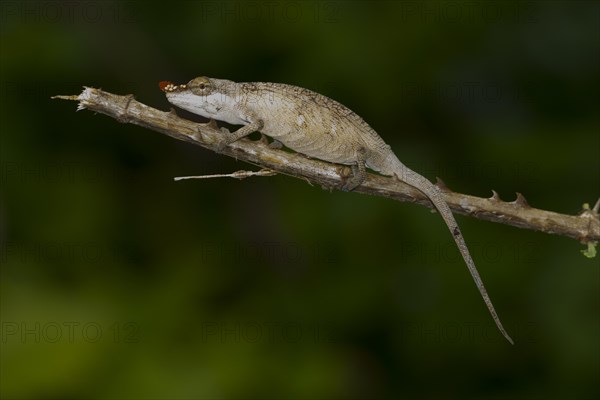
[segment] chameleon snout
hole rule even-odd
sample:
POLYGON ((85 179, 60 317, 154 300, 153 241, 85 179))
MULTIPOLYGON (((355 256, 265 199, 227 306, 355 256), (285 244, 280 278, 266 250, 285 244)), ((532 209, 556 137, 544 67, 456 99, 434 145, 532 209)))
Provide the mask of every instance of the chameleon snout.
POLYGON ((166 93, 174 92, 186 89, 188 85, 184 84, 178 85, 174 84, 169 81, 161 81, 160 83, 159 81, 159 86, 160 90, 166 93))

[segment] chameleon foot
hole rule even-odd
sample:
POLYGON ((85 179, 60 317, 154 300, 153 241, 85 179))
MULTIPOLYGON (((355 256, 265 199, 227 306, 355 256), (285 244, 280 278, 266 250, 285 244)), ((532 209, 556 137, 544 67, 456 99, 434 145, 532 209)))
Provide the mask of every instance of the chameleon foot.
POLYGON ((352 165, 352 175, 344 183, 341 188, 342 190, 347 192, 353 190, 361 184, 363 183, 366 177, 366 167, 365 163, 366 149, 362 147, 358 149, 356 154, 357 158, 356 164, 352 165))
POLYGON ((345 181, 341 187, 341 190, 347 192, 354 190, 357 187, 364 181, 364 175, 362 178, 355 174, 354 175, 350 177, 346 180, 345 181))

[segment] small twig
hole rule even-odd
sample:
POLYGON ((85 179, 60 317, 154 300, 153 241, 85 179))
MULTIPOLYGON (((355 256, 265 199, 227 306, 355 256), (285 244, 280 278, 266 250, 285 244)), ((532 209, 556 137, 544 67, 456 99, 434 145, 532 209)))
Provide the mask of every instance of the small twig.
POLYGON ((72 100, 78 100, 80 96, 76 95, 54 95, 56 96, 52 96, 51 99, 55 99, 72 100))
MULTIPOLYGON (((301 155, 271 148, 262 141, 252 141, 246 138, 237 141, 221 150, 217 145, 220 141, 221 133, 214 123, 200 124, 180 118, 173 112, 164 112, 145 105, 137 101, 131 96, 120 96, 97 89, 87 88, 78 96, 55 96, 54 98, 79 101, 78 110, 87 109, 108 115, 124 123, 132 123, 165 134, 174 138, 201 146, 278 173, 295 177, 328 189, 340 189, 347 168, 315 159, 310 159, 301 155)), ((600 241, 600 219, 597 206, 585 209, 578 215, 567 215, 531 207, 522 195, 517 195, 516 201, 508 202, 502 201, 496 192, 488 199, 453 192, 445 187, 443 193, 449 206, 454 212, 481 219, 533 230, 570 237, 585 243, 600 241)), ((396 179, 368 173, 365 181, 353 192, 392 198, 396 200, 413 202, 431 208, 433 207, 429 199, 416 189, 396 179)))
POLYGON ((227 177, 239 179, 244 179, 249 177, 258 176, 273 176, 278 174, 274 170, 263 169, 259 171, 248 171, 242 170, 229 174, 219 174, 207 175, 193 176, 175 177, 173 181, 177 181, 193 179, 206 179, 227 177))

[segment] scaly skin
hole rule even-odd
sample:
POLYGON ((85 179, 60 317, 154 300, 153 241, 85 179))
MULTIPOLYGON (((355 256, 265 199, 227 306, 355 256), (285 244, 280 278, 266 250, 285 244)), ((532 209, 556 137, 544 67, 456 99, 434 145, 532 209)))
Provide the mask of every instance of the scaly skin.
POLYGON ((512 340, 502 325, 480 277, 458 226, 451 211, 437 187, 425 178, 403 165, 384 141, 361 117, 343 105, 327 97, 307 89, 285 84, 260 82, 238 83, 232 81, 205 77, 198 77, 186 84, 178 85, 162 81, 159 86, 166 94, 168 101, 181 108, 204 117, 244 126, 234 132, 225 134, 221 146, 225 146, 256 131, 271 137, 294 151, 325 161, 352 166, 354 174, 343 186, 343 190, 352 190, 365 179, 365 166, 386 176, 393 176, 423 192, 432 202, 444 220, 460 251, 487 307, 500 331, 512 345, 512 340))

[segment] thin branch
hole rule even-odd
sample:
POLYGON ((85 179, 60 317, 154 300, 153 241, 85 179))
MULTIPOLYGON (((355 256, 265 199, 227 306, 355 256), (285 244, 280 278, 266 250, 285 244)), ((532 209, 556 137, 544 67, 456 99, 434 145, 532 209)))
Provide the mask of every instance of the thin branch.
POLYGON ((219 174, 207 175, 193 176, 175 177, 174 181, 188 180, 193 179, 207 179, 227 177, 239 179, 244 179, 249 177, 258 176, 273 176, 277 174, 277 172, 267 169, 263 169, 259 171, 247 171, 241 170, 233 173, 227 174, 219 174))
MULTIPOLYGON (((189 142, 277 173, 291 176, 322 187, 329 190, 340 188, 342 181, 350 175, 350 168, 314 159, 310 159, 302 155, 272 148, 263 140, 254 141, 244 138, 219 151, 216 146, 221 132, 214 121, 204 124, 200 124, 180 118, 173 112, 164 112, 145 105, 135 100, 132 95, 120 96, 97 89, 86 87, 79 96, 55 96, 54 98, 79 101, 78 110, 87 109, 108 115, 123 123, 132 123, 167 135, 179 140, 189 142)), ((438 180, 438 187, 443 191, 446 201, 454 212, 485 220, 548 233, 570 237, 584 243, 600 241, 600 220, 597 204, 592 208, 588 206, 583 208, 579 215, 568 215, 537 209, 530 206, 519 192, 515 201, 504 203, 494 191, 491 198, 482 198, 453 192, 446 188, 442 182, 438 180)), ((369 173, 365 182, 354 190, 355 192, 390 198, 400 201, 414 202, 432 208, 430 201, 419 191, 395 179, 369 173)))

